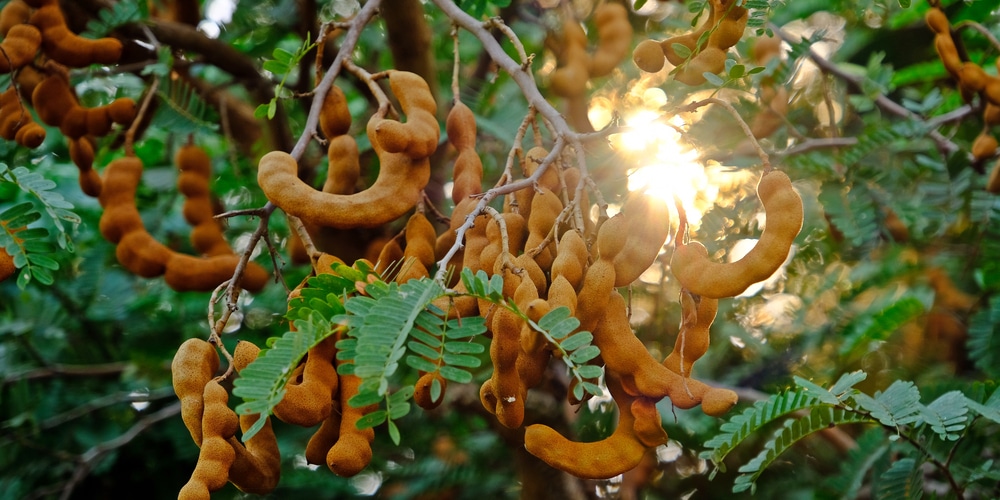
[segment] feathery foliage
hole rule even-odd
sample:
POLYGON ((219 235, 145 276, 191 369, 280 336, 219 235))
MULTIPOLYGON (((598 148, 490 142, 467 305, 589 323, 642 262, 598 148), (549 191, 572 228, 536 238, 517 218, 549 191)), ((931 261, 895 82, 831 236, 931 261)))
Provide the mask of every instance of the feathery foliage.
POLYGON ((154 120, 158 126, 170 129, 179 134, 194 133, 206 130, 213 131, 218 128, 218 117, 213 107, 208 104, 193 87, 182 79, 162 78, 157 94, 160 103, 154 116, 154 120))

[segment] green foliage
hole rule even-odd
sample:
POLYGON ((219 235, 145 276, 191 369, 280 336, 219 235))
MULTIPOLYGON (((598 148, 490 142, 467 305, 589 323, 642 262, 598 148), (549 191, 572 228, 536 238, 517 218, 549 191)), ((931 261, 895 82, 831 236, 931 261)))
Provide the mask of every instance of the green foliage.
POLYGON ((769 397, 730 419, 720 427, 719 433, 705 444, 708 449, 700 455, 712 461, 720 471, 726 471, 722 460, 741 442, 760 431, 768 424, 785 416, 782 425, 765 443, 762 450, 752 459, 741 465, 732 492, 756 491, 756 482, 767 467, 772 464, 795 443, 814 433, 839 425, 865 423, 881 425, 881 432, 870 431, 862 435, 857 448, 851 451, 839 475, 826 482, 844 498, 853 498, 876 463, 882 459, 890 449, 890 442, 903 437, 912 447, 908 456, 894 461, 888 469, 879 475, 877 483, 878 498, 919 498, 922 492, 923 475, 919 465, 929 459, 938 467, 946 467, 941 461, 934 461, 933 453, 919 436, 928 432, 942 442, 956 442, 967 433, 972 421, 968 416, 969 409, 994 421, 1000 416, 1000 391, 995 390, 983 404, 956 390, 944 393, 926 405, 921 403, 920 391, 912 382, 896 380, 883 391, 877 391, 871 396, 853 387, 868 377, 863 371, 845 373, 829 390, 802 378, 794 377, 798 389, 769 397))
POLYGON ((214 108, 207 103, 191 85, 179 78, 162 78, 157 93, 161 105, 157 109, 154 119, 159 126, 170 129, 179 134, 213 131, 218 129, 218 115, 214 108))
POLYGON ((978 369, 993 377, 1000 377, 1000 294, 992 297, 984 307, 970 318, 969 324, 967 345, 969 350, 969 357, 978 369))
POLYGON ((148 8, 146 3, 142 2, 120 2, 112 4, 109 8, 100 10, 97 18, 91 19, 87 24, 87 28, 84 34, 94 38, 99 38, 104 37, 118 26, 138 21, 148 16, 148 8))
POLYGON ((297 68, 302 59, 317 45, 310 42, 310 37, 307 33, 306 38, 302 44, 294 53, 279 47, 275 48, 272 53, 272 59, 264 61, 263 69, 275 75, 281 75, 281 79, 275 90, 275 96, 266 104, 261 104, 255 109, 254 117, 261 118, 273 119, 277 110, 277 99, 290 97, 285 86, 289 77, 297 68))

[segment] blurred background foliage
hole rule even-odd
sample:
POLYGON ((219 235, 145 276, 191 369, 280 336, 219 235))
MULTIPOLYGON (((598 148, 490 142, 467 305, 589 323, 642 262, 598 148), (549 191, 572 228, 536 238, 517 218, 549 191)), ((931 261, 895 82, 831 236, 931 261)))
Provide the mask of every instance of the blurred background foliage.
MULTIPOLYGON (((643 110, 659 113, 695 93, 730 99, 748 120, 760 109, 753 99, 764 77, 777 77, 791 95, 785 124, 763 144, 794 182, 805 203, 806 221, 783 277, 721 304, 711 349, 698 366, 700 378, 739 389, 742 409, 792 386, 793 374, 827 387, 845 373, 861 369, 869 376, 856 387, 869 395, 899 380, 914 381, 925 405, 951 389, 984 403, 1000 370, 1000 198, 984 190, 991 164, 970 161, 967 151, 983 127, 976 101, 965 103, 934 53, 933 35, 922 22, 928 3, 888 0, 785 1, 766 1, 769 24, 812 41, 785 45, 785 56, 758 76, 696 91, 624 63, 609 77, 591 82, 593 123, 640 123, 643 110), (806 61, 811 47, 861 84, 825 77, 806 61), (877 96, 886 96, 915 114, 901 119, 878 107, 877 96), (935 128, 959 149, 944 152, 926 133, 935 128), (834 148, 823 139, 851 139, 834 148)), ((175 293, 159 280, 140 279, 123 271, 97 230, 100 211, 97 201, 81 195, 63 137, 53 134, 33 152, 0 141, 0 162, 12 169, 23 165, 51 180, 80 222, 59 226, 47 215, 34 224, 52 236, 53 284, 0 282, 0 497, 9 498, 173 497, 189 475, 198 453, 181 422, 170 385, 169 360, 183 339, 208 335, 207 293, 175 293), (72 244, 72 253, 56 244, 62 232, 72 244)), ((510 498, 521 497, 520 468, 531 466, 516 436, 504 431, 481 409, 477 383, 449 391, 449 402, 433 412, 414 412, 398 422, 404 440, 398 447, 379 431, 372 466, 348 480, 306 464, 301 452, 311 432, 275 422, 284 468, 275 498, 510 498)), ((278 95, 285 117, 256 129, 261 140, 227 135, 213 106, 205 105, 191 89, 222 87, 251 110, 261 101, 242 81, 193 56, 162 50, 158 61, 145 61, 146 71, 166 74, 179 63, 202 87, 176 80, 158 90, 177 107, 161 106, 136 149, 148 169, 138 195, 147 229, 162 242, 189 251, 171 155, 193 132, 214 160, 213 192, 224 209, 259 207, 266 201, 255 183, 255 154, 270 149, 282 132, 296 138, 308 112, 312 57, 288 78, 288 92, 278 95)), ((815 433, 787 451, 756 483, 759 498, 879 497, 878 476, 902 457, 927 458, 877 426, 847 425, 837 433, 815 433)), ((756 432, 727 459, 729 470, 709 480, 712 464, 698 456, 723 420, 671 408, 665 399, 660 408, 671 441, 637 471, 609 481, 583 481, 568 490, 592 498, 729 498, 737 469, 759 451, 777 425, 756 432)), ((699 208, 698 237, 717 255, 758 231, 759 204, 753 190, 757 162, 730 116, 714 110, 699 114, 682 137, 713 186, 690 201, 699 208)), ((241 0, 236 7, 222 0, 205 0, 200 29, 255 61, 270 58, 276 47, 295 52, 305 39, 304 23, 353 11, 351 1, 241 0)), ((461 32, 462 98, 476 113, 487 183, 498 177, 527 105, 511 79, 488 64, 471 34, 461 32)), ((651 352, 669 353, 680 319, 677 286, 669 277, 669 249, 630 291, 633 325, 651 352)), ((970 472, 1000 454, 997 422, 971 416, 959 441, 939 442, 926 435, 920 443, 967 481, 967 498, 1000 497, 996 469, 970 472)), ((558 25, 552 5, 515 1, 506 7, 482 0, 465 0, 461 7, 504 17, 533 54, 542 90, 556 62, 543 46, 546 33, 558 25)), ((286 289, 274 283, 257 295, 245 295, 224 340, 231 349, 239 338, 260 344, 285 331, 286 289)), ((593 175, 613 207, 627 190, 629 172, 648 163, 655 140, 633 147, 612 136, 613 152, 595 151, 593 175)), ((149 74, 94 69, 73 74, 77 90, 86 102, 103 103, 118 95, 142 96, 149 74)), ((631 18, 639 39, 684 31, 701 2, 650 2, 631 18)), ((432 31, 440 102, 450 99, 452 46, 450 21, 429 5, 424 8, 432 31)), ((567 417, 580 440, 597 440, 614 430, 613 405, 598 398, 567 417)), ((364 31, 354 60, 373 72, 394 66, 383 24, 377 22, 364 31)), ((1000 36, 996 0, 942 2, 952 21, 976 20, 994 37, 1000 36)), ((995 75, 996 42, 973 30, 962 30, 968 56, 995 75)), ((337 82, 347 93, 364 154, 371 153, 360 133, 370 103, 358 84, 346 77, 337 82)), ((27 202, 43 212, 47 202, 0 178, 0 211, 27 202)), ((929 496, 957 497, 937 469, 927 468, 921 489, 929 496)), ((148 6, 100 18, 112 25, 152 22, 148 6)), ((227 232, 238 251, 257 221, 230 218, 227 232)), ((730 57, 749 67, 757 34, 750 30, 730 57)), ((285 284, 293 287, 309 270, 282 261, 285 284)), ((272 240, 283 250, 289 230, 280 216, 272 222, 272 240)), ((113 137, 100 144, 98 166, 114 158, 113 137)), ((316 147, 306 153, 321 178, 325 152, 316 147)), ((557 398, 549 397, 531 411, 559 413, 557 398)), ((584 18, 594 5, 582 0, 565 4, 584 18)), ((448 159, 437 157, 439 199, 448 159)), ((241 496, 230 484, 218 498, 241 496)), ((475 374, 478 383, 490 376, 486 367, 475 374)), ((265 75, 275 85, 285 75, 265 75)))

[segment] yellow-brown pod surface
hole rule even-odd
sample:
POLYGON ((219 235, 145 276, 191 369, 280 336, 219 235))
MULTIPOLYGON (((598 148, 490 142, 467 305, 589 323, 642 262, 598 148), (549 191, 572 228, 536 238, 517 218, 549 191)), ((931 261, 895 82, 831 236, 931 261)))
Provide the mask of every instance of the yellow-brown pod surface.
POLYGON ((589 253, 582 236, 577 231, 566 231, 560 239, 557 254, 551 266, 551 274, 554 282, 556 277, 562 277, 575 289, 581 285, 587 265, 589 253))
POLYGON ((11 29, 18 25, 27 23, 30 18, 32 12, 32 8, 22 0, 10 0, 0 11, 0 36, 6 37, 11 29))
POLYGON ((403 94, 397 95, 408 118, 407 123, 399 123, 376 114, 368 122, 367 133, 380 160, 380 169, 374 184, 364 191, 349 195, 328 194, 316 190, 297 178, 298 164, 291 155, 278 151, 268 153, 259 160, 258 182, 268 199, 287 213, 301 218, 303 222, 334 228, 376 227, 396 219, 415 206, 430 177, 429 155, 434 151, 428 144, 436 145, 439 133, 432 111, 427 111, 428 107, 433 108, 433 99, 426 83, 414 75, 394 70, 390 75, 390 84, 403 94), (388 141, 389 146, 383 145, 383 140, 388 141))
POLYGON ((433 265, 435 261, 435 246, 437 235, 432 225, 423 213, 415 212, 408 221, 405 230, 406 245, 403 252, 404 258, 403 267, 395 280, 399 283, 405 283, 411 279, 425 277, 429 275, 428 271, 433 265))
POLYGON ((33 149, 38 147, 44 141, 46 134, 45 129, 36 123, 26 108, 21 105, 16 88, 12 86, 0 95, 0 137, 9 140, 14 140, 23 146, 33 149))
POLYGON ((665 57, 664 52, 659 41, 647 39, 640 42, 633 51, 633 61, 637 67, 643 71, 651 73, 655 73, 659 71, 664 67, 665 57))
POLYGON ((121 42, 113 38, 103 38, 95 40, 83 38, 70 31, 65 22, 62 12, 57 2, 41 6, 30 18, 30 23, 38 28, 42 35, 42 48, 48 57, 62 64, 72 67, 84 67, 93 64, 113 64, 119 61, 123 47, 121 42))
POLYGON ((550 84, 553 91, 558 95, 568 98, 582 97, 586 90, 586 84, 589 79, 588 67, 590 63, 590 58, 586 50, 587 38, 585 33, 579 23, 574 19, 567 17, 563 23, 561 35, 548 44, 556 51, 558 66, 552 73, 550 77, 550 84))
MULTIPOLYGON (((235 451, 236 456, 229 472, 229 480, 243 492, 262 495, 270 493, 276 487, 280 477, 280 453, 269 417, 264 426, 250 439, 243 443, 235 437, 229 438, 229 442, 235 451)), ((238 374, 259 355, 260 349, 252 342, 240 340, 233 353, 233 366, 238 374)), ((240 428, 244 433, 257 422, 259 414, 239 415, 240 428)))
POLYGON ((323 340, 310 349, 300 379, 292 376, 285 388, 285 396, 274 409, 274 415, 284 422, 306 427, 316 426, 329 417, 332 410, 332 398, 336 393, 339 380, 333 361, 336 351, 336 338, 332 336, 323 340))
POLYGON ((593 16, 595 21, 598 37, 598 42, 596 50, 589 59, 588 71, 590 77, 598 77, 606 75, 616 68, 627 55, 632 41, 633 31, 632 26, 628 19, 628 11, 623 5, 616 3, 603 3, 596 8, 593 16))
MULTIPOLYGON (((480 392, 482 403, 486 409, 497 416, 498 421, 506 427, 513 429, 522 426, 524 415, 524 400, 523 386, 517 368, 517 362, 520 351, 520 335, 523 322, 519 316, 506 308, 499 308, 492 316, 491 330, 493 335, 490 347, 490 356, 494 370, 491 378, 484 383, 480 392)), ((530 283, 526 286, 534 287, 530 283)))
POLYGON ((988 131, 984 130, 977 136, 972 145, 971 152, 976 161, 982 161, 987 159, 994 155, 997 149, 998 145, 997 139, 992 136, 988 131))
POLYGON ((792 243, 802 226, 803 210, 801 199, 792 186, 787 175, 779 171, 771 171, 762 175, 757 191, 766 212, 766 227, 754 248, 738 261, 725 264, 709 261, 707 249, 699 243, 682 244, 683 231, 678 230, 677 247, 671 259, 671 269, 682 286, 695 294, 711 298, 733 297, 741 293, 752 284, 767 279, 778 269, 788 256, 792 243))
POLYGON ((443 400, 447 385, 447 380, 437 373, 425 373, 419 377, 415 385, 414 401, 419 406, 425 410, 431 410, 437 408, 443 400), (437 400, 432 399, 432 386, 435 380, 440 384, 441 392, 437 400))
POLYGON ((181 489, 178 496, 178 500, 210 499, 210 492, 220 490, 228 481, 230 469, 237 454, 227 439, 234 436, 239 425, 237 416, 228 407, 228 393, 214 378, 204 386, 204 411, 202 419, 202 430, 203 438, 197 464, 189 480, 181 489))
POLYGON ((192 338, 181 344, 174 356, 171 365, 172 387, 181 404, 181 416, 195 443, 201 447, 202 441, 202 417, 204 409, 203 395, 206 385, 213 377, 219 366, 219 358, 214 346, 204 340, 192 338))
POLYGON ((341 477, 350 477, 359 473, 370 463, 372 456, 371 444, 374 439, 374 430, 370 428, 359 430, 356 424, 359 419, 376 409, 378 405, 371 405, 356 409, 348 404, 348 400, 357 394, 362 380, 354 375, 343 375, 340 380, 340 389, 338 398, 341 411, 341 419, 338 439, 329 450, 326 456, 326 463, 330 470, 341 477))
POLYGON ((332 85, 326 95, 321 108, 319 116, 319 125, 322 133, 328 139, 348 133, 351 127, 352 119, 345 94, 338 86, 332 85))
POLYGON ((994 166, 991 171, 988 179, 986 188, 988 192, 996 194, 1000 194, 1000 160, 994 166))
MULTIPOLYGON (((489 242, 480 255, 480 264, 483 269, 489 270, 494 269, 496 263, 503 251, 503 236, 499 222, 494 217, 489 220, 486 229, 486 236, 489 242)), ((525 237, 525 219, 519 214, 507 212, 500 215, 505 223, 509 254, 514 255, 519 254, 523 248, 525 237)))
POLYGON ((461 101, 456 101, 446 120, 446 129, 448 136, 448 141, 459 151, 454 164, 452 198, 456 204, 472 195, 482 193, 482 184, 483 166, 480 158, 475 148, 477 129, 474 113, 461 101))
MULTIPOLYGON (((226 280, 231 278, 241 257, 234 254, 199 258, 193 256, 172 252, 167 262, 164 277, 166 283, 177 291, 210 291, 226 280)), ((271 276, 263 267, 253 262, 249 262, 246 267, 238 285, 247 291, 254 292, 260 291, 267 283, 271 276)))
POLYGON ((710 328, 716 316, 718 308, 718 299, 696 296, 683 289, 681 293, 682 313, 682 322, 673 350, 666 358, 663 363, 668 369, 685 377, 691 377, 693 363, 707 352, 710 342, 710 328))
POLYGON ((614 258, 614 264, 616 276, 615 287, 625 286, 636 280, 654 261, 662 248, 669 233, 669 209, 665 201, 657 197, 644 194, 635 194, 628 199, 622 209, 628 228, 628 239, 626 245, 614 258))
POLYGON ((635 419, 631 411, 633 398, 626 394, 617 378, 610 372, 607 376, 607 385, 619 409, 618 425, 612 435, 602 440, 588 443, 570 441, 555 430, 542 424, 534 424, 527 427, 525 434, 525 447, 528 452, 544 461, 551 466, 583 479, 606 479, 625 473, 639 464, 646 450, 646 446, 639 440, 635 432, 635 419))
POLYGON ((548 188, 540 187, 531 200, 531 214, 527 221, 528 229, 528 235, 525 245, 525 251, 530 254, 542 269, 546 271, 550 270, 551 266, 556 254, 555 238, 551 239, 543 247, 542 244, 553 229, 556 220, 562 211, 563 207, 558 195, 548 188))
POLYGON ((0 282, 1 282, 11 277, 15 273, 17 268, 14 264, 12 256, 6 252, 5 248, 0 248, 0 282))
POLYGON ((652 448, 665 444, 668 440, 668 435, 662 426, 662 422, 660 414, 656 407, 656 400, 642 397, 637 397, 632 402, 630 409, 634 419, 634 431, 638 440, 642 442, 645 447, 652 448))
POLYGON ((18 24, 11 27, 0 44, 0 51, 6 57, 0 57, 0 74, 10 73, 26 65, 34 60, 42 40, 41 34, 37 28, 28 24, 18 24))

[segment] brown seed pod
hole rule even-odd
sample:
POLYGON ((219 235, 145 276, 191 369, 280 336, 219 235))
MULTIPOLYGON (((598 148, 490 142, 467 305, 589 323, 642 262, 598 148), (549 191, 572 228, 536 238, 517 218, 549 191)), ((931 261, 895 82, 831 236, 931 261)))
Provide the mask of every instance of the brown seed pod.
POLYGON ((332 336, 323 340, 310 349, 301 376, 291 378, 285 388, 285 395, 281 402, 274 408, 274 415, 284 422, 305 427, 315 426, 328 418, 332 409, 332 399, 336 393, 339 381, 333 362, 336 351, 336 338, 332 336))
POLYGON ((12 28, 18 25, 27 23, 30 18, 32 12, 32 8, 22 0, 11 0, 0 11, 0 36, 6 37, 12 28))
POLYGON ((30 18, 30 23, 35 26, 41 31, 42 39, 42 49, 48 57, 60 63, 70 67, 84 67, 93 64, 113 64, 119 61, 123 48, 122 43, 115 38, 103 38, 95 40, 83 38, 70 31, 65 22, 62 11, 57 3, 50 3, 40 7, 30 18))
POLYGON ((236 452, 227 440, 236 434, 239 425, 237 416, 227 407, 228 393, 214 378, 204 386, 204 411, 201 421, 203 438, 198 461, 189 481, 183 486, 178 495, 178 500, 199 499, 206 499, 210 497, 210 492, 220 490, 228 481, 230 469, 236 457, 236 452))
POLYGON ((22 67, 33 61, 42 42, 42 36, 38 29, 28 24, 16 24, 9 29, 0 45, 0 50, 3 55, 0 59, 0 74, 9 73, 22 67))
POLYGON ((648 39, 642 41, 638 44, 633 52, 633 62, 643 71, 651 73, 655 73, 661 70, 664 66, 665 56, 662 48, 660 42, 648 39))
POLYGON ((370 428, 363 430, 357 428, 357 421, 365 415, 376 409, 378 405, 371 405, 356 409, 348 404, 348 400, 357 394, 360 386, 361 379, 353 375, 343 375, 340 380, 339 403, 341 411, 341 419, 338 439, 329 450, 326 456, 326 463, 330 470, 341 477, 351 477, 362 471, 370 462, 372 458, 371 444, 374 439, 374 430, 370 428))
POLYGON ((801 229, 803 218, 802 200, 792 186, 789 177, 782 172, 776 170, 763 174, 758 186, 758 195, 764 206, 767 224, 760 239, 751 251, 738 261, 726 264, 709 261, 707 249, 699 243, 681 244, 683 232, 679 229, 676 248, 671 260, 671 270, 683 287, 698 295, 713 298, 733 297, 741 293, 752 284, 767 279, 780 267, 787 257, 793 241, 801 229))
POLYGON ((203 395, 206 385, 214 376, 219 366, 219 357, 214 347, 209 343, 201 339, 191 338, 181 344, 174 356, 171 365, 171 372, 173 389, 181 404, 181 416, 195 443, 201 447, 202 441, 202 416, 204 409, 203 395))
POLYGON ((589 77, 600 77, 611 73, 627 55, 633 36, 632 26, 628 19, 628 11, 622 4, 608 2, 601 4, 595 9, 593 15, 598 36, 598 41, 596 49, 589 59, 588 70, 589 77))
POLYGON ((443 400, 445 391, 447 387, 447 380, 437 373, 426 373, 420 376, 415 385, 414 401, 425 410, 432 410, 438 407, 443 400), (431 395, 432 385, 436 379, 441 387, 441 393, 437 400, 434 400, 431 395))
POLYGON ((319 123, 320 129, 324 136, 329 139, 347 134, 349 131, 352 123, 352 119, 345 94, 338 86, 332 85, 325 97, 319 116, 319 123))
POLYGON ((983 130, 976 138, 972 144, 971 153, 976 161, 983 161, 993 156, 997 150, 998 144, 997 139, 990 134, 987 130, 983 130))

